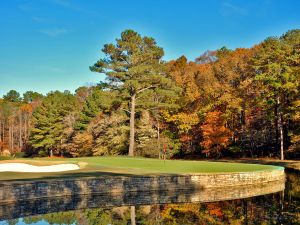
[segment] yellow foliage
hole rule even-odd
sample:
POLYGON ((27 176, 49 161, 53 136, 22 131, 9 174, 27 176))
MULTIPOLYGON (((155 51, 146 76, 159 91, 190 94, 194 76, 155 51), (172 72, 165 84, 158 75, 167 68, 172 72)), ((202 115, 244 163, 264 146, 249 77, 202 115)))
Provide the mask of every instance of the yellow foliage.
POLYGON ((195 113, 189 113, 181 112, 177 114, 173 115, 171 115, 167 112, 166 111, 162 113, 167 122, 171 122, 175 123, 178 129, 180 134, 187 133, 192 127, 193 126, 199 123, 200 120, 199 119, 198 115, 195 113))

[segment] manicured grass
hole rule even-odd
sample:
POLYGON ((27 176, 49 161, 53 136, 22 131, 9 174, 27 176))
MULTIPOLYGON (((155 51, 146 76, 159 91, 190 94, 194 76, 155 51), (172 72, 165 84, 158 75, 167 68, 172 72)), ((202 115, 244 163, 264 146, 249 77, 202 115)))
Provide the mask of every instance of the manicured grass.
POLYGON ((47 165, 63 163, 76 163, 81 167, 80 170, 55 173, 28 173, 0 172, 0 180, 38 179, 53 178, 84 177, 90 176, 119 175, 142 175, 165 174, 176 174, 199 173, 220 173, 261 171, 279 169, 280 167, 265 165, 234 163, 215 162, 203 161, 171 160, 162 161, 163 160, 134 157, 135 158, 127 157, 85 157, 83 158, 73 158, 69 159, 63 158, 46 158, 24 159, 10 160, 0 161, 0 163, 13 162, 19 162, 42 166, 43 165, 47 165))

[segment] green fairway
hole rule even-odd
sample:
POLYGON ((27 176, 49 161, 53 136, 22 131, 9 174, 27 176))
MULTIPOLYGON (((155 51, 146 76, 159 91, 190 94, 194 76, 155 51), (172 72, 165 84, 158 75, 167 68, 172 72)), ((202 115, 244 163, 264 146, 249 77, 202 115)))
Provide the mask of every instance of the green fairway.
POLYGON ((0 172, 0 180, 12 180, 60 178, 101 176, 108 175, 112 176, 119 175, 125 175, 129 176, 134 175, 172 174, 212 173, 248 172, 272 170, 282 168, 277 166, 250 164, 199 161, 175 160, 169 160, 163 161, 163 160, 134 157, 135 158, 127 157, 85 157, 83 158, 44 158, 24 159, 6 160, 0 161, 0 163, 6 163, 10 162, 19 163, 27 163, 33 165, 39 165, 39 166, 64 163, 74 163, 79 165, 80 169, 75 171, 71 171, 51 173, 27 173, 5 172, 0 172))

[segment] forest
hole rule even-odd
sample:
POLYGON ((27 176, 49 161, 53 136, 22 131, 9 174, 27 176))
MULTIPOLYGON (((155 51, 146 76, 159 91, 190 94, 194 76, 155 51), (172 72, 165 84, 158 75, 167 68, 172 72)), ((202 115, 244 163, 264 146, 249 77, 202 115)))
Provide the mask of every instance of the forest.
POLYGON ((250 48, 229 49, 225 47, 200 53, 194 61, 190 61, 184 56, 168 61, 163 60, 164 51, 152 37, 143 36, 132 30, 126 30, 112 43, 104 45, 102 49, 103 57, 89 67, 95 73, 105 74, 106 80, 92 86, 81 86, 73 94, 69 91, 52 91, 45 95, 32 91, 21 94, 15 90, 11 90, 0 98, 0 152, 4 155, 49 156, 70 157, 110 155, 126 155, 133 156, 178 158, 191 157, 209 158, 232 157, 271 157, 283 159, 300 159, 300 29, 288 31, 280 37, 270 37, 250 48))

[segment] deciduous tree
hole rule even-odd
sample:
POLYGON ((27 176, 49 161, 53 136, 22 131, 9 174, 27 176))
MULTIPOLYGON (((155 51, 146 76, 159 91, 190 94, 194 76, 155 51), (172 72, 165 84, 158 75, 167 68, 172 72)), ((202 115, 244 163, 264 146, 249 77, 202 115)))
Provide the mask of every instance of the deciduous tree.
POLYGON ((204 124, 201 127, 203 134, 203 140, 201 143, 205 149, 205 153, 210 154, 215 154, 219 156, 221 151, 227 147, 230 142, 230 138, 232 134, 230 130, 224 126, 224 121, 222 117, 222 113, 219 111, 215 111, 207 113, 204 124))

